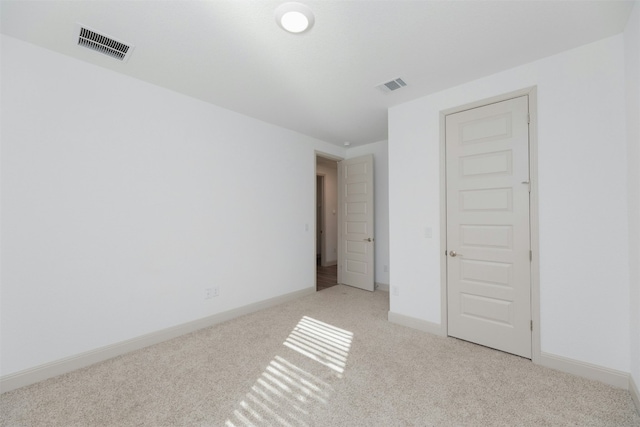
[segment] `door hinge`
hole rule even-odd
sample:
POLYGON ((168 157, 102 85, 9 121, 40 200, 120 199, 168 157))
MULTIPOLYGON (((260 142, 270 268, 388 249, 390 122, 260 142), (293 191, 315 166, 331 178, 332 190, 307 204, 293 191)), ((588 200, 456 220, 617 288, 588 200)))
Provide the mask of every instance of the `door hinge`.
POLYGON ((530 330, 533 331, 533 322, 531 319, 530 324, 530 330))
POLYGON ((530 249, 529 254, 530 261, 532 261, 532 252, 530 249))
POLYGON ((530 114, 527 114, 527 123, 530 124, 530 114))

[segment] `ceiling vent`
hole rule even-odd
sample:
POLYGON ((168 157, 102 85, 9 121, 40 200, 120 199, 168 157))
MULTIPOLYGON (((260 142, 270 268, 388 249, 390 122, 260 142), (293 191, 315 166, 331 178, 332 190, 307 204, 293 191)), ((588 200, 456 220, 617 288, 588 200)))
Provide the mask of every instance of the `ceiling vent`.
POLYGON ((395 91, 404 87, 408 85, 400 78, 398 78, 375 86, 384 92, 388 93, 389 92, 395 91))
POLYGON ((88 48, 100 53, 111 57, 123 62, 127 62, 134 48, 134 45, 120 41, 91 29, 83 25, 77 24, 77 29, 76 33, 78 46, 88 48))

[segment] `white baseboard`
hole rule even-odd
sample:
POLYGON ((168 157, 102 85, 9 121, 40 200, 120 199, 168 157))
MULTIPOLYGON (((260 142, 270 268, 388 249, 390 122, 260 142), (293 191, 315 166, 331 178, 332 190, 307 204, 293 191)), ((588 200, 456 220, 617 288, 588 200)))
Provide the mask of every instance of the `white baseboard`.
POLYGON ((46 379, 67 373, 117 356, 171 339, 207 327, 287 302, 316 292, 316 286, 297 291, 251 304, 207 317, 124 341, 65 358, 15 373, 0 377, 0 392, 6 392, 42 381, 46 379))
POLYGON ((609 385, 627 390, 630 388, 630 377, 629 373, 608 368, 564 357, 542 352, 535 362, 538 364, 553 369, 585 378, 602 382, 609 385))
POLYGON ((629 376, 629 390, 637 412, 640 416, 640 390, 638 386, 634 380, 633 376, 629 376))
MULTIPOLYGON (((627 390, 629 390, 639 413, 640 411, 640 394, 637 387, 629 373, 608 368, 559 356, 542 352, 539 357, 536 357, 535 363, 556 370, 585 378, 599 381, 609 385, 627 390)), ((388 316, 389 322, 441 336, 445 336, 444 330, 441 325, 393 312, 389 311, 388 316)))
POLYGON ((377 283, 376 281, 375 285, 375 289, 380 291, 389 292, 390 289, 389 284, 381 283, 377 283))
POLYGON ((441 326, 441 325, 420 319, 389 311, 388 314, 388 320, 389 322, 437 335, 441 336, 445 335, 441 326))

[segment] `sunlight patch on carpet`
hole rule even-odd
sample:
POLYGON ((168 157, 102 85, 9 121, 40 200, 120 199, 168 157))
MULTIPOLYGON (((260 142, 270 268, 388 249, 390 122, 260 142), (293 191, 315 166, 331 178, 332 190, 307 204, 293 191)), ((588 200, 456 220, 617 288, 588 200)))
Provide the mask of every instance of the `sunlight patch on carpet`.
POLYGON ((328 367, 341 374, 345 371, 344 370, 353 335, 352 333, 332 326, 306 316, 305 315, 291 333, 284 343, 284 345, 328 367))
MULTIPOLYGON (((257 380, 233 414, 225 423, 225 427, 243 427, 269 425, 276 425, 285 427, 296 426, 309 427, 308 418, 311 405, 326 405, 334 389, 319 377, 297 366, 281 356, 275 356, 257 380)), ((319 363, 318 369, 330 368, 334 377, 342 378, 353 337, 352 333, 304 315, 282 345, 319 363)))

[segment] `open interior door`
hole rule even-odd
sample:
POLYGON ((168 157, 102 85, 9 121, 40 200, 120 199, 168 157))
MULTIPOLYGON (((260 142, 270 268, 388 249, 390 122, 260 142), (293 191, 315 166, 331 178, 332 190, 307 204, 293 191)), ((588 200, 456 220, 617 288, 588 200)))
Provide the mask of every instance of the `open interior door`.
POLYGON ((374 292, 374 195, 373 172, 373 154, 361 157, 345 160, 338 163, 338 182, 339 216, 338 231, 339 235, 338 256, 338 283, 347 285, 374 292))

